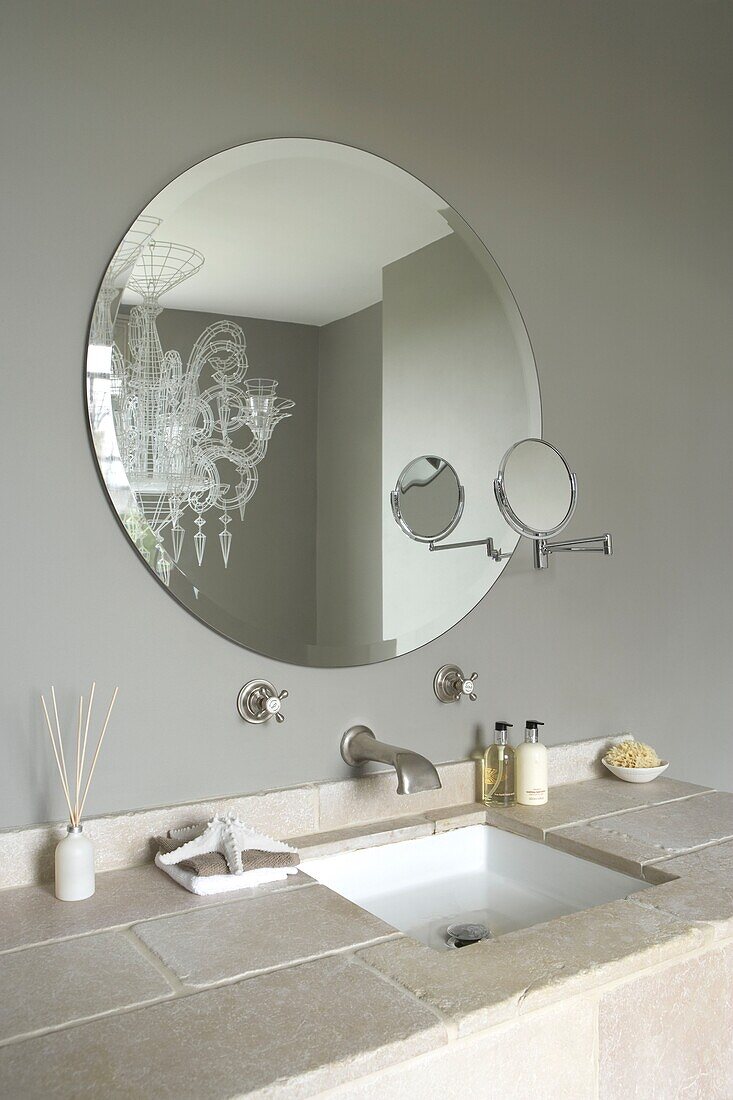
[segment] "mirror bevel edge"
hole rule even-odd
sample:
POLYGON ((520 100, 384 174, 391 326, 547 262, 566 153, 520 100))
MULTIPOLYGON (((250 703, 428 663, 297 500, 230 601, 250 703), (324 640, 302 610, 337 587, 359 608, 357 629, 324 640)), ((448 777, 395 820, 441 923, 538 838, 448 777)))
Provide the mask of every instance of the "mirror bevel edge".
MULTIPOLYGON (((443 630, 418 638, 410 637, 404 648, 399 648, 399 639, 394 639, 399 649, 396 653, 364 659, 363 654, 356 654, 353 648, 336 659, 331 647, 320 645, 308 646, 308 660, 304 654, 273 652, 267 644, 258 648, 206 619, 168 586, 151 566, 141 556, 115 505, 101 466, 95 443, 89 396, 87 355, 91 336, 94 310, 109 263, 137 218, 145 212, 158 195, 195 167, 220 155, 242 147, 285 139, 313 141, 370 155, 405 173, 441 198, 448 208, 463 225, 498 278, 498 288, 513 313, 512 328, 520 356, 526 393, 531 412, 541 435, 543 416, 540 379, 529 330, 512 289, 489 248, 467 220, 441 195, 410 170, 382 155, 364 147, 327 139, 281 134, 237 143, 190 163, 155 192, 140 209, 119 238, 97 282, 86 331, 82 372, 82 383, 87 435, 98 479, 119 527, 136 558, 168 596, 195 619, 219 636, 249 651, 286 664, 317 668, 361 667, 365 665, 378 664, 416 651, 441 638, 470 615, 489 593, 516 550, 519 539, 500 566, 494 579, 468 610, 443 630)), ((411 633, 419 635, 426 634, 434 628, 429 622, 411 633)), ((441 537, 447 537, 454 525, 441 537)))

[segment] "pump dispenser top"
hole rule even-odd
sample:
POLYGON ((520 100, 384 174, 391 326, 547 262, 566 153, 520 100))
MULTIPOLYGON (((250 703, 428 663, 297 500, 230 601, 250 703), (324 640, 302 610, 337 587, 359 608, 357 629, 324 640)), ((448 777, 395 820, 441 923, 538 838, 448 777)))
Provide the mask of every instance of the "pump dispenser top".
POLYGON ((538 727, 544 725, 544 723, 536 720, 526 720, 525 737, 525 743, 530 743, 535 744, 539 743, 539 732, 538 727))
POLYGON ((494 743, 497 745, 508 745, 508 729, 512 728, 513 724, 505 722, 495 722, 495 730, 494 743))

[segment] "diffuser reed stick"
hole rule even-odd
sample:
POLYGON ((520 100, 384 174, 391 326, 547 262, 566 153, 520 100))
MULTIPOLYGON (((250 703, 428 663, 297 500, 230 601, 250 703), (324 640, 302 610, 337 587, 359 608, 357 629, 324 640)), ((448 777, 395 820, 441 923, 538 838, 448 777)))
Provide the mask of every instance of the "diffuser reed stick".
POLYGON ((80 776, 81 731, 82 726, 83 706, 83 698, 80 694, 77 729, 77 742, 76 765, 75 792, 75 799, 74 804, 75 816, 78 821, 79 813, 79 798, 80 776))
POLYGON ((41 700, 47 728, 59 774, 63 793, 68 807, 71 826, 76 829, 80 828, 81 819, 100 751, 107 729, 119 688, 115 687, 85 782, 84 774, 86 761, 86 752, 96 683, 92 683, 86 717, 84 721, 84 698, 80 695, 77 720, 76 741, 76 758, 74 796, 72 800, 60 726, 55 690, 52 685, 51 694, 55 724, 55 732, 49 713, 45 698, 41 694, 41 700), (85 731, 82 737, 82 724, 85 731))
POLYGON ((116 686, 111 700, 93 759, 83 796, 80 811, 80 817, 85 804, 101 747, 107 728, 111 714, 119 689, 116 686))
POLYGON ((63 781, 67 797, 67 801, 70 801, 69 787, 68 778, 62 740, 55 691, 53 685, 51 691, 55 720, 61 764, 63 771, 63 781))
POLYGON ((41 700, 46 720, 49 736, 50 737, 64 795, 69 809, 71 823, 75 823, 74 816, 74 812, 71 805, 68 789, 64 777, 57 749, 45 700, 41 695, 41 700))

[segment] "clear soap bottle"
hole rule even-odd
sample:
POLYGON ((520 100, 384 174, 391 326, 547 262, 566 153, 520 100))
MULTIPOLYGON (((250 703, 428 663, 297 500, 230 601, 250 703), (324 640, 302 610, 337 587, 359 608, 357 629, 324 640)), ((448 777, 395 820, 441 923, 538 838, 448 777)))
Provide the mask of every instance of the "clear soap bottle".
POLYGON ((494 744, 487 749, 484 755, 482 779, 482 795, 484 804, 494 806, 510 806, 515 804, 515 758, 514 751, 508 740, 508 729, 512 727, 512 723, 502 722, 495 722, 494 744))

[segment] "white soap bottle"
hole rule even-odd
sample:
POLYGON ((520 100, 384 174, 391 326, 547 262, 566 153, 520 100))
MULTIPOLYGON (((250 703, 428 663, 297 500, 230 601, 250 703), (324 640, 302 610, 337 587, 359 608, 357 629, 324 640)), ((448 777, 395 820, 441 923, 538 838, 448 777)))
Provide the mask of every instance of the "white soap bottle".
POLYGON ((515 751, 516 761, 516 802, 521 805, 532 806, 545 805, 548 800, 548 780, 547 751, 545 746, 539 743, 539 734, 538 727, 545 723, 529 719, 526 723, 524 743, 519 745, 515 751))

